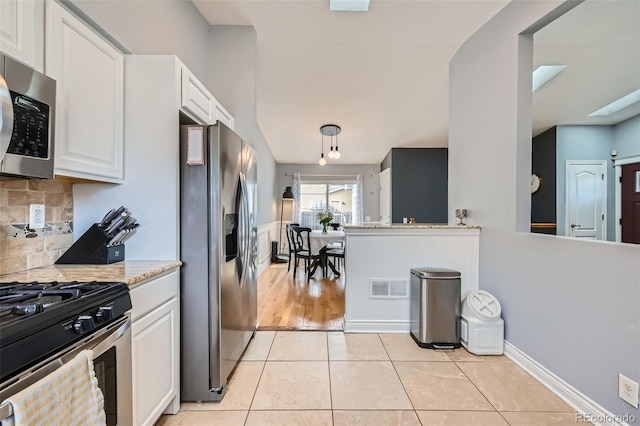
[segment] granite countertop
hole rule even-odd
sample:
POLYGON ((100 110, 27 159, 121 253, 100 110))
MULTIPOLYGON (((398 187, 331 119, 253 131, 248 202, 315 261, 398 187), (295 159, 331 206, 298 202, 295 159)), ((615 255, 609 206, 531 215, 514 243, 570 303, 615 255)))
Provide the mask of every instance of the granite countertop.
POLYGON ((352 229, 481 229, 481 225, 452 225, 444 224, 422 223, 417 223, 415 224, 400 224, 382 225, 378 224, 372 225, 344 225, 345 230, 352 229))
POLYGON ((129 285, 133 285, 145 280, 182 265, 182 261, 124 261, 106 265, 51 265, 14 273, 0 275, 0 283, 12 282, 55 281, 108 281, 123 282, 129 285))

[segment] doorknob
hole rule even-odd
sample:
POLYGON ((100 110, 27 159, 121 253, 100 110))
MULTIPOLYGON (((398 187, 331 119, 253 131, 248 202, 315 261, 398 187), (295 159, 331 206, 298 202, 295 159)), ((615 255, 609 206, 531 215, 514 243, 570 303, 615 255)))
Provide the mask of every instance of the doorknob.
POLYGON ((570 224, 571 228, 580 228, 580 225, 578 224, 571 224, 571 226, 570 224))

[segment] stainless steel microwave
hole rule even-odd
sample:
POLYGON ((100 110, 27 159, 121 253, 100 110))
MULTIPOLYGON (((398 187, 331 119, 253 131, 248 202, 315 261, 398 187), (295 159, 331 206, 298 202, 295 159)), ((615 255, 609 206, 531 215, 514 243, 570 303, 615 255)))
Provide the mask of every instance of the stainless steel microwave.
POLYGON ((0 55, 0 175, 41 178, 54 178, 54 127, 56 90, 56 81, 43 74, 1 53, 0 55))

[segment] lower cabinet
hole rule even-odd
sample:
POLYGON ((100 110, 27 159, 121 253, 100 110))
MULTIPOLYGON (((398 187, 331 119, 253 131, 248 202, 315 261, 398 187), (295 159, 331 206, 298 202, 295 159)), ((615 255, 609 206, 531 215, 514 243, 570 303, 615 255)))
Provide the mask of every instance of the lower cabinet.
POLYGON ((153 425, 164 412, 174 414, 179 410, 179 343, 179 273, 175 271, 169 274, 139 285, 131 290, 133 308, 132 313, 132 374, 133 420, 134 425, 153 425))

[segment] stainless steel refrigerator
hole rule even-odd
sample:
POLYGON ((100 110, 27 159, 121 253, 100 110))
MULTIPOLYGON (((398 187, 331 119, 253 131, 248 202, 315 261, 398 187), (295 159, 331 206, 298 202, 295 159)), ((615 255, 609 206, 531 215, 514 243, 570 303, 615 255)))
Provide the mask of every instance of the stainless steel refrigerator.
POLYGON ((216 401, 223 398, 229 376, 255 332, 257 321, 257 283, 256 279, 257 235, 256 219, 257 189, 257 166, 255 151, 233 131, 218 121, 214 126, 182 125, 181 130, 180 186, 181 256, 183 263, 181 271, 181 400, 186 401, 216 401))

